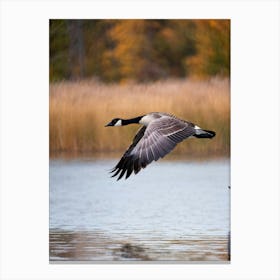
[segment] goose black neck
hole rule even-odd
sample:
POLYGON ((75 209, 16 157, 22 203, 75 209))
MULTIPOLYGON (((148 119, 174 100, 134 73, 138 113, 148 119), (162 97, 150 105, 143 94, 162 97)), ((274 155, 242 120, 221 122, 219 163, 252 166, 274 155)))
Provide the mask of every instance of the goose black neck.
POLYGON ((139 122, 143 116, 140 116, 135 118, 124 120, 123 118, 122 123, 122 125, 126 125, 134 123, 139 123, 139 122))

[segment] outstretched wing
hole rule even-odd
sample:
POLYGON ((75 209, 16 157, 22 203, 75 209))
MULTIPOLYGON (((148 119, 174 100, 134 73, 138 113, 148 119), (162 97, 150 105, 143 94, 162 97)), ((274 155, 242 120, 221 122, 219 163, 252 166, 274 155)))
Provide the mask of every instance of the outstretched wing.
POLYGON ((147 128, 144 126, 139 130, 130 146, 112 171, 114 173, 112 177, 119 175, 118 180, 122 178, 126 174, 126 178, 128 178, 134 170, 135 175, 143 168, 153 161, 157 161, 158 159, 163 157, 176 147, 176 145, 188 137, 194 135, 195 132, 194 125, 177 119, 171 118, 167 116, 164 116, 152 122, 147 128))
POLYGON ((126 179, 127 178, 131 175, 131 174, 134 168, 134 166, 131 155, 130 154, 134 148, 144 135, 146 128, 147 127, 143 126, 137 132, 137 133, 134 138, 132 143, 128 149, 126 151, 119 162, 118 163, 113 169, 111 172, 111 173, 116 172, 111 176, 113 177, 117 176, 121 171, 120 177, 119 175, 118 180, 123 176, 126 171, 127 171, 126 179))

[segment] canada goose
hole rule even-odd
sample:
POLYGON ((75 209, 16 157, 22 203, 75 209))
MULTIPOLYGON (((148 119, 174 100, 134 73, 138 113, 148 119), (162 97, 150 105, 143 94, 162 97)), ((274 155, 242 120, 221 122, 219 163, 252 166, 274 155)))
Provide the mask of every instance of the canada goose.
POLYGON ((174 149, 176 145, 185 139, 192 136, 199 138, 214 138, 216 132, 202 129, 193 123, 182 120, 170 114, 158 112, 153 112, 145 115, 130 119, 115 118, 105 126, 122 126, 135 123, 143 125, 138 131, 134 138, 132 143, 126 151, 118 163, 110 173, 114 173, 112 177, 119 175, 117 180, 121 179, 126 174, 125 178, 127 179, 134 170, 135 175, 143 168, 144 168, 153 161, 156 161, 160 158, 162 158, 172 150, 174 149))

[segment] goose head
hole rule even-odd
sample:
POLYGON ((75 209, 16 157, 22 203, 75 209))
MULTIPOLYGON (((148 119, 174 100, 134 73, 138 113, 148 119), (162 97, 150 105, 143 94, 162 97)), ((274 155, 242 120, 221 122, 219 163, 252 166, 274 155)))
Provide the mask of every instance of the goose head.
POLYGON ((110 122, 106 125, 105 126, 105 127, 112 126, 122 126, 122 119, 118 118, 115 118, 110 121, 112 122, 110 122))

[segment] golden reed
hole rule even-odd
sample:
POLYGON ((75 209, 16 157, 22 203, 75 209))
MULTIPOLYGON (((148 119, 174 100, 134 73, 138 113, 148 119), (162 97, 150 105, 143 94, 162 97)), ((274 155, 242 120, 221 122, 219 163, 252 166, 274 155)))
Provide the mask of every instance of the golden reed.
POLYGON ((190 139, 178 145, 169 157, 173 155, 191 157, 189 156, 209 157, 228 157, 230 150, 230 83, 228 79, 213 78, 207 81, 191 80, 169 80, 146 84, 107 85, 96 81, 62 82, 50 84, 50 109, 49 113, 50 123, 50 156, 68 155, 73 156, 92 156, 96 155, 109 156, 115 153, 118 157, 129 146, 139 126, 135 125, 115 128, 103 127, 114 117, 130 118, 150 112, 159 111, 170 113, 180 118, 193 122, 206 129, 216 131, 216 137, 211 140, 207 139, 190 139))

